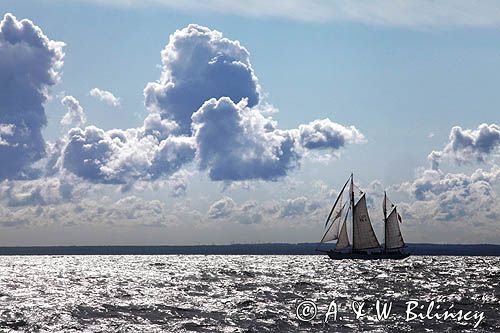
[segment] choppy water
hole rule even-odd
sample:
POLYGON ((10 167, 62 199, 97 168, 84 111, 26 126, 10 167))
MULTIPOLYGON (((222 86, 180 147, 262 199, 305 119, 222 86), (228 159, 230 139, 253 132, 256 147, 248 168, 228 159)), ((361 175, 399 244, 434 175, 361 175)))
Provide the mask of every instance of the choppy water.
POLYGON ((47 256, 17 257, 0 257, 0 332, 287 332, 313 332, 366 331, 380 332, 417 331, 441 332, 470 331, 491 332, 500 331, 500 258, 474 257, 411 257, 404 261, 333 261, 321 256, 71 256, 55 257, 47 256), (433 300, 447 309, 484 312, 485 318, 477 330, 473 329, 474 321, 441 320, 433 319, 405 321, 406 301, 414 300, 426 305, 433 300), (313 300, 317 305, 317 315, 311 322, 301 322, 296 315, 296 306, 304 299, 313 300), (374 306, 377 299, 383 302, 393 301, 391 316, 387 320, 377 321, 374 306), (353 300, 366 303, 365 308, 369 314, 361 319, 355 319, 351 306, 353 300), (334 300, 339 306, 337 320, 323 323, 327 307, 334 300))

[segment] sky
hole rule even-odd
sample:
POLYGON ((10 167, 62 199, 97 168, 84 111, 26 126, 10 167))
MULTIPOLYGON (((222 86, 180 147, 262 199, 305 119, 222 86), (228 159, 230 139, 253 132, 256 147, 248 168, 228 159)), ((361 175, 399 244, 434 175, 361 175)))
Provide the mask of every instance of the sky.
POLYGON ((318 1, 246 1, 90 0, 68 1, 50 0, 0 1, 0 246, 50 245, 117 245, 218 244, 270 242, 317 242, 322 236, 325 220, 340 188, 353 171, 355 182, 367 195, 372 222, 379 239, 383 239, 381 200, 385 189, 403 217, 402 229, 406 242, 459 243, 500 243, 500 93, 500 1, 318 1))

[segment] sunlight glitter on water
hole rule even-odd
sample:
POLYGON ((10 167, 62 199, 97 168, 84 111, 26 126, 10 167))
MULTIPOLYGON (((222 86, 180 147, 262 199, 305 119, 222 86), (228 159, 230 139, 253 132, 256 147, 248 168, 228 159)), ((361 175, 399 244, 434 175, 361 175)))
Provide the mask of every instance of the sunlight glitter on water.
POLYGON ((378 322, 372 312, 365 318, 356 320, 347 305, 354 300, 372 305, 378 300, 393 302, 394 312, 404 314, 405 302, 415 300, 423 303, 434 300, 447 307, 453 303, 454 309, 484 311, 485 318, 480 327, 480 331, 500 331, 498 312, 500 305, 500 258, 478 257, 411 257, 403 261, 333 261, 321 256, 42 256, 0 256, 0 331, 36 332, 282 332, 305 331, 316 332, 363 331, 388 332, 426 329, 437 332, 449 330, 474 331, 471 323, 440 320, 418 320, 406 322, 402 315, 378 322), (321 315, 309 322, 298 321, 295 312, 297 303, 305 299, 315 300, 319 314, 325 314, 332 299, 340 305, 341 320, 324 324, 321 315))

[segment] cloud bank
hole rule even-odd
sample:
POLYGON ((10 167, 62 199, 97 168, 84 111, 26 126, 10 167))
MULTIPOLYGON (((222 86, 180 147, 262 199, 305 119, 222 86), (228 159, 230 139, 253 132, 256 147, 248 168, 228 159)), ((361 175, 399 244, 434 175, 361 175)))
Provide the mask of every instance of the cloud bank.
POLYGON ((498 125, 481 124, 477 129, 464 129, 458 126, 452 127, 448 142, 442 150, 432 152, 427 156, 431 164, 431 169, 420 169, 414 180, 403 183, 392 188, 409 194, 409 200, 400 202, 399 206, 402 213, 410 222, 414 232, 433 241, 431 234, 426 234, 425 230, 435 230, 437 235, 448 232, 448 236, 455 237, 455 241, 461 242, 488 241, 498 242, 498 234, 500 234, 500 226, 497 222, 500 217, 500 199, 497 192, 500 187, 500 167, 493 162, 490 170, 477 169, 469 174, 454 172, 445 172, 440 169, 440 162, 444 159, 453 160, 457 166, 488 160, 494 161, 493 157, 499 146, 499 136, 498 125), (454 224, 453 229, 446 231, 450 223, 454 224))
POLYGON ((436 170, 425 170, 413 181, 402 184, 402 188, 414 196, 414 200, 400 202, 398 206, 405 221, 409 221, 409 226, 416 237, 429 241, 441 241, 445 240, 462 243, 481 242, 498 242, 498 236, 500 232, 500 226, 497 222, 500 217, 500 199, 497 194, 500 183, 500 169, 497 165, 488 170, 478 169, 469 175, 460 173, 446 173, 436 170))
MULTIPOLYGON (((290 225, 293 218, 296 222, 299 220, 310 217, 316 220, 322 219, 320 207, 317 200, 305 197, 304 196, 276 201, 260 202, 252 200, 246 201, 241 204, 237 204, 230 196, 225 196, 211 204, 207 212, 207 218, 214 220, 236 221, 241 224, 272 224, 279 220, 286 220, 290 225)), ((320 201, 326 208, 327 202, 323 196, 320 201)))

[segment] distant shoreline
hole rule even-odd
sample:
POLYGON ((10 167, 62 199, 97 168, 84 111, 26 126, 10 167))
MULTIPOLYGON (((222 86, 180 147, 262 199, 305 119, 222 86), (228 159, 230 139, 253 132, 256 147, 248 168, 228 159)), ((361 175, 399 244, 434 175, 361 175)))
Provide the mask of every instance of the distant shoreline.
MULTIPOLYGON (((0 256, 11 255, 310 255, 321 254, 315 251, 317 243, 300 243, 296 244, 284 243, 266 243, 264 244, 242 244, 220 245, 192 245, 178 246, 174 245, 154 246, 34 246, 12 247, 0 247, 0 256)), ((500 245, 488 244, 434 244, 414 243, 408 245, 407 250, 413 255, 452 256, 500 256, 500 245)))

